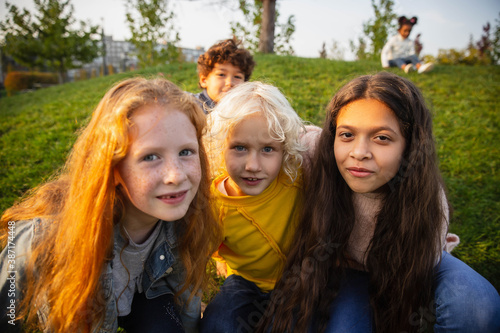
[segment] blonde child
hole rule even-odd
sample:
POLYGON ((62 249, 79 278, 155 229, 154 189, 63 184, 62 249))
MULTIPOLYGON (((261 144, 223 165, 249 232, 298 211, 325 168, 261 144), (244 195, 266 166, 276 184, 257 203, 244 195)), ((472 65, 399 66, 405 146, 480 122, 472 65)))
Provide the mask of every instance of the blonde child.
POLYGON ((227 264, 228 276, 220 291, 206 309, 200 327, 202 332, 225 332, 252 331, 263 312, 285 261, 300 210, 302 197, 301 166, 305 149, 300 140, 305 129, 302 121, 278 88, 258 82, 240 84, 224 96, 209 117, 208 150, 217 176, 212 184, 211 191, 215 198, 215 213, 224 230, 223 241, 218 250, 218 257, 227 264))
POLYGON ((413 83, 394 74, 382 72, 372 76, 362 76, 351 81, 338 91, 327 108, 327 117, 317 146, 305 192, 304 211, 283 276, 277 285, 266 314, 258 332, 368 332, 422 332, 433 328, 435 332, 498 332, 500 328, 500 298, 494 287, 470 267, 443 250, 448 223, 448 204, 443 190, 444 185, 439 172, 433 135, 431 114, 420 91, 413 83))
POLYGON ((204 281, 207 261, 219 240, 219 227, 208 208, 209 186, 208 166, 202 140, 206 118, 197 101, 167 80, 135 78, 120 82, 107 92, 95 110, 89 123, 80 134, 62 171, 54 180, 40 186, 18 204, 5 211, 1 219, 4 250, 1 254, 1 331, 20 330, 22 324, 39 324, 46 332, 116 332, 119 325, 129 332, 196 332, 200 314, 200 301, 198 292, 204 281), (4 313, 10 304, 15 304, 15 311, 4 313), (15 259, 6 264, 15 250, 15 259), (10 279, 11 270, 16 272, 14 280, 10 279))
POLYGON ((233 38, 221 41, 212 46, 198 58, 197 67, 199 79, 198 85, 203 91, 195 95, 199 100, 205 112, 208 113, 219 101, 224 94, 235 86, 249 80, 254 69, 255 63, 250 52, 242 47, 240 42, 233 38))
POLYGON ((383 68, 396 67, 400 68, 407 73, 416 70, 420 73, 425 73, 430 71, 434 68, 434 63, 423 63, 418 57, 415 50, 415 45, 413 40, 409 38, 409 36, 413 27, 417 22, 417 17, 413 17, 409 19, 404 16, 398 18, 399 27, 398 30, 398 34, 390 38, 384 46, 381 52, 381 60, 383 68))

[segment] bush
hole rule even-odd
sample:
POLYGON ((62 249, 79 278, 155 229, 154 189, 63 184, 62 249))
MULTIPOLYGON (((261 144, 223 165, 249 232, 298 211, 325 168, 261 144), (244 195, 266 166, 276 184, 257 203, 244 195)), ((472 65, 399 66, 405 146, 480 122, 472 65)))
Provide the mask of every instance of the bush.
MULTIPOLYGON (((494 65, 497 61, 495 57, 494 50, 498 43, 498 39, 490 40, 490 25, 488 22, 483 28, 483 34, 478 42, 474 42, 472 35, 471 36, 467 47, 463 50, 451 49, 448 50, 440 49, 436 60, 439 64, 448 65, 467 65, 471 66, 480 65, 494 65)), ((497 31, 500 31, 500 28, 497 27, 497 31)))
POLYGON ((9 72, 6 77, 4 83, 5 88, 7 92, 7 96, 11 96, 18 92, 29 89, 32 89, 38 86, 39 87, 56 84, 58 83, 58 78, 57 74, 51 73, 29 72, 9 72))
POLYGON ((480 56, 479 50, 473 48, 469 48, 464 50, 451 49, 447 50, 440 49, 438 53, 437 60, 438 63, 444 65, 467 65, 471 66, 478 65, 487 65, 491 64, 491 58, 484 56, 480 56))
POLYGON ((29 88, 31 84, 31 73, 17 72, 9 72, 6 77, 4 83, 6 91, 8 96, 12 96, 16 92, 24 90, 29 88))
POLYGON ((34 74, 33 72, 34 78, 34 84, 41 84, 42 86, 49 85, 54 85, 59 83, 59 79, 57 74, 55 73, 45 73, 35 72, 34 74))

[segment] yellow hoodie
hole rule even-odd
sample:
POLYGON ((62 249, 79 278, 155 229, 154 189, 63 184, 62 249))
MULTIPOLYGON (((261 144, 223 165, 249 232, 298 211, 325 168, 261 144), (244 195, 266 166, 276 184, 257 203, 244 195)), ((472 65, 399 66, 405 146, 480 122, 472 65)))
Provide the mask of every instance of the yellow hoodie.
POLYGON ((235 274, 255 283, 262 291, 267 292, 273 290, 276 282, 279 278, 297 225, 302 203, 302 183, 296 180, 293 184, 285 174, 281 173, 261 194, 254 196, 227 196, 218 189, 220 184, 227 179, 228 175, 221 175, 214 180, 211 186, 211 191, 215 198, 214 203, 215 214, 224 229, 224 237, 223 241, 214 257, 218 260, 224 261, 227 265, 228 275, 235 274))

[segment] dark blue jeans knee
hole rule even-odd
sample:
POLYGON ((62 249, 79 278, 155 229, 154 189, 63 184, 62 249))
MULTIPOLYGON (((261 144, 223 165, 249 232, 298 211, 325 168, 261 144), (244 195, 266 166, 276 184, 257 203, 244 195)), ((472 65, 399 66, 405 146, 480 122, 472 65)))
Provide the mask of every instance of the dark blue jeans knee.
POLYGON ((389 60, 389 65, 390 67, 394 67, 401 68, 402 65, 405 65, 411 63, 414 65, 416 65, 421 62, 420 61, 416 55, 412 55, 407 57, 397 58, 389 60))
POLYGON ((219 292, 206 308, 201 321, 200 328, 200 333, 251 333, 262 316, 269 302, 270 294, 261 291, 254 283, 236 275, 229 275, 219 292))
POLYGON ((373 314, 370 304, 370 300, 368 288, 369 284, 369 277, 368 273, 351 269, 347 269, 346 273, 346 277, 343 281, 338 295, 331 304, 330 317, 325 333, 361 333, 372 332, 373 314))
POLYGON ((442 260, 436 269, 435 280, 435 294, 436 322, 434 326, 434 332, 482 332, 486 333, 491 332, 500 332, 500 296, 494 287, 483 277, 463 262, 448 253, 443 252, 442 260))

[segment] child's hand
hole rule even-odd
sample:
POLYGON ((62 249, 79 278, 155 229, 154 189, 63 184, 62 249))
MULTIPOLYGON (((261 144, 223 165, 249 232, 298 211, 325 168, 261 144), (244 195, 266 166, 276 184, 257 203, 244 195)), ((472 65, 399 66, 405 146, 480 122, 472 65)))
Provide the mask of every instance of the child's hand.
POLYGON ((451 253, 454 248, 460 243, 460 240, 458 235, 452 233, 448 233, 446 236, 446 242, 445 240, 444 250, 449 253, 451 253))
POLYGON ((216 261, 216 265, 217 273, 219 276, 227 277, 227 268, 226 263, 222 262, 216 261))

